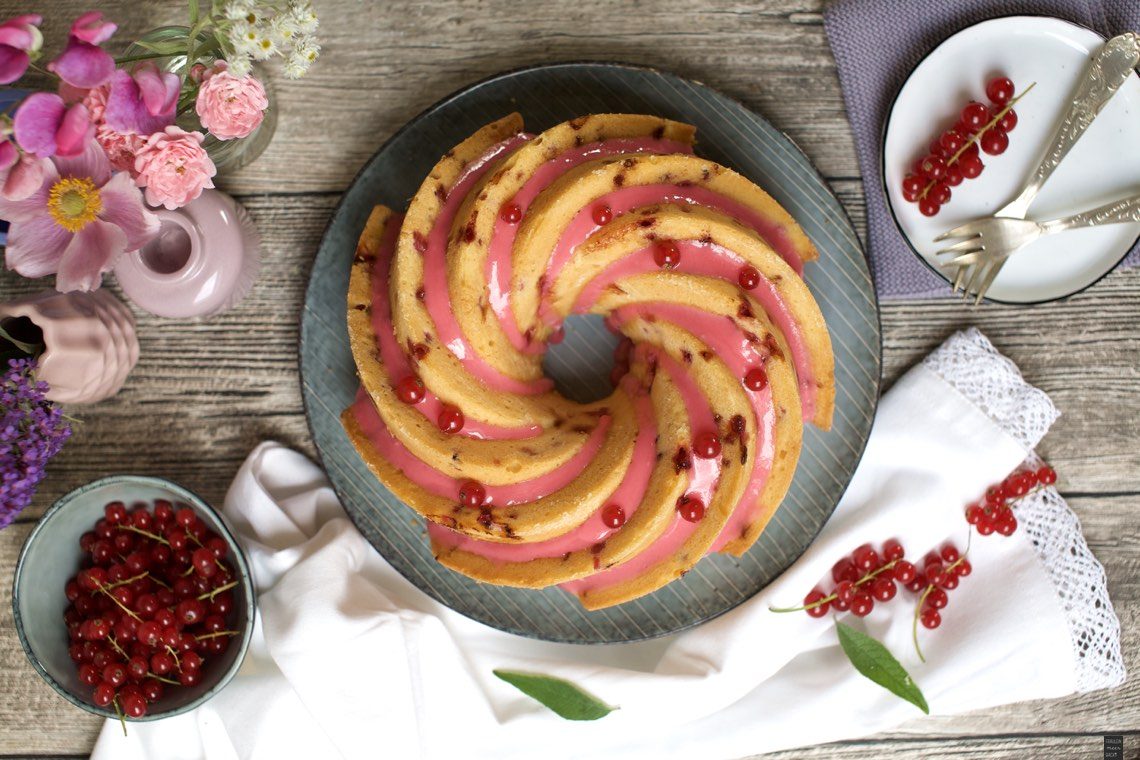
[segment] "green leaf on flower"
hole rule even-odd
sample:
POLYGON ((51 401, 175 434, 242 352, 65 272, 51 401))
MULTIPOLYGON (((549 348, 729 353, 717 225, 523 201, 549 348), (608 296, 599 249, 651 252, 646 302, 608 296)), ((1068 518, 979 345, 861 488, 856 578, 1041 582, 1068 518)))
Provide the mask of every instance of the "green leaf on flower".
POLYGON ((925 713, 929 715, 929 708, 921 691, 903 667, 884 645, 875 639, 841 622, 837 622, 836 627, 840 644, 844 652, 858 672, 870 680, 905 700, 915 705, 925 713))
MULTIPOLYGON (((43 347, 39 345, 23 341, 13 336, 0 323, 0 343, 6 342, 14 346, 16 350, 28 357, 33 357, 39 354, 43 347)), ((0 349, 5 348, 1 344, 0 349)))
POLYGON ((516 671, 496 669, 494 675, 513 686, 550 709, 564 719, 582 721, 596 720, 604 717, 617 708, 608 705, 571 682, 564 679, 546 675, 516 671))

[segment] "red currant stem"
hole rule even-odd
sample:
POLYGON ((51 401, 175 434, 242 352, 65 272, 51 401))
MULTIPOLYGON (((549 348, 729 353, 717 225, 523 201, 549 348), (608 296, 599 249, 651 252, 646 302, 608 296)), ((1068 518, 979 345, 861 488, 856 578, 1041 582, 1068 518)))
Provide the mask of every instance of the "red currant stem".
POLYGON ((208 600, 212 602, 214 599, 215 595, 228 590, 237 586, 237 581, 235 580, 216 588, 197 597, 198 602, 208 600))
MULTIPOLYGON (((188 533, 188 537, 200 548, 205 548, 204 546, 196 536, 192 534, 188 533)), ((214 560, 215 564, 219 567, 219 569, 225 570, 226 569, 219 559, 215 557, 214 560)))
POLYGON ((241 633, 238 631, 232 631, 226 630, 222 631, 212 632, 207 634, 195 635, 195 640, 200 641, 225 636, 235 636, 241 633))
POLYGON ((924 603, 928 596, 935 587, 933 584, 929 584, 923 592, 916 605, 912 623, 912 636, 916 652, 923 663, 927 662, 919 646, 918 632, 918 625, 921 612, 924 603))
MULTIPOLYGON (((786 608, 780 608, 770 607, 769 612, 781 613, 803 611, 813 609, 827 603, 829 603, 837 598, 837 594, 834 593, 810 604, 796 607, 786 608)), ((892 560, 857 580, 853 585, 858 586, 872 580, 880 574, 892 568, 897 564, 898 560, 892 560)))
POLYGON ((142 619, 134 612, 121 602, 102 585, 97 589, 109 597, 118 606, 125 612, 137 621, 141 623, 142 619))
POLYGON ((156 576, 152 576, 152 581, 163 588, 167 590, 172 590, 171 587, 156 576))
POLYGON ((192 564, 186 568, 186 570, 178 577, 185 577, 189 575, 194 572, 194 567, 192 564))
POLYGON ((182 684, 178 681, 177 681, 160 676, 152 672, 147 672, 147 677, 153 678, 163 683, 179 686, 182 684))
MULTIPOLYGON (((1037 82, 1033 82, 1019 95, 1008 102, 997 115, 992 118, 987 124, 972 135, 967 140, 946 162, 947 166, 955 163, 971 144, 980 140, 981 135, 998 123, 1015 104, 1035 87, 1037 82)), ((916 200, 922 200, 939 180, 930 180, 916 200)))
POLYGON ((117 716, 122 726, 124 737, 127 737, 127 728, 124 715, 118 703, 118 695, 116 694, 111 701, 114 708, 116 716, 117 716))
POLYGON ((146 570, 144 572, 135 576, 120 581, 105 585, 104 587, 108 590, 112 590, 118 587, 129 584, 146 577, 150 574, 146 570))
POLYGON ((169 546, 169 542, 161 536, 151 532, 144 530, 132 525, 124 525, 120 524, 115 526, 117 530, 124 530, 136 533, 144 536, 159 543, 169 546))
POLYGON ((125 651, 121 647, 117 642, 113 636, 109 636, 108 641, 114 650, 125 659, 129 659, 129 657, 125 651))
POLYGON ((171 655, 175 662, 176 667, 181 671, 180 660, 176 651, 170 645, 165 645, 165 648, 170 655, 171 655))

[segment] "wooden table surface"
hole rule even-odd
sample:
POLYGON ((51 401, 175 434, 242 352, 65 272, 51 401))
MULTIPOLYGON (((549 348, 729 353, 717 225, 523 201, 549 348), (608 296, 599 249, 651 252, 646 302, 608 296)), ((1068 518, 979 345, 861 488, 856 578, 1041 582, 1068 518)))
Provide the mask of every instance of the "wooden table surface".
MULTIPOLYGON (((250 209, 264 237, 264 264, 256 288, 238 308, 204 322, 169 321, 138 313, 142 359, 117 398, 75 412, 84 422, 51 467, 32 508, 0 535, 0 759, 21 756, 86 756, 100 723, 57 697, 28 665, 13 629, 8 583, 19 548, 41 512, 60 495, 99 476, 127 471, 171 477, 218 503, 246 452, 269 437, 314 454, 303 414, 297 372, 298 318, 312 257, 331 211, 355 172, 387 137, 426 106, 462 86, 499 71, 540 62, 584 59, 621 60, 662 67, 709 84, 743 101, 792 137, 815 162, 864 234, 864 195, 833 59, 822 27, 822 0, 645 0, 629 3, 494 0, 394 1, 317 0, 324 53, 317 67, 301 82, 276 81, 281 115, 275 141, 256 163, 220 183, 250 209)), ((1082 520, 1089 544, 1107 569, 1110 592, 1122 623, 1126 664, 1131 671, 1140 664, 1140 528, 1135 517, 1140 491, 1140 269, 1114 273, 1087 292, 1063 302, 1026 309, 990 305, 974 310, 952 301, 896 301, 882 306, 885 378, 888 384, 953 331, 976 324, 1055 401, 1064 414, 1040 447, 1061 473, 1063 492, 1082 520)), ((999 708, 961 716, 915 720, 891 733, 774 755, 785 758, 1100 757, 1103 733, 1124 733, 1129 758, 1140 754, 1140 685, 1132 681, 1113 691, 999 708)), ((120 38, 166 23, 181 23, 185 5, 178 2, 57 0, 33 4, 2 1, 0 19, 31 10, 43 13, 49 50, 60 45, 73 16, 97 6, 121 25, 120 38)), ((0 301, 32 291, 40 286, 0 272, 0 301)))

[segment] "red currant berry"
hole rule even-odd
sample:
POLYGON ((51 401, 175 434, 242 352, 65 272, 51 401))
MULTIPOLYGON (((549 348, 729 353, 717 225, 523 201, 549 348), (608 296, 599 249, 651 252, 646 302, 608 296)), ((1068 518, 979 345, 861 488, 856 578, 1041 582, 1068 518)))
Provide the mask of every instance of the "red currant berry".
POLYGON ((693 452, 696 456, 707 459, 713 459, 719 456, 721 452, 721 444, 719 438, 715 433, 709 432, 704 432, 695 437, 693 443, 693 452))
POLYGON ((505 222, 509 224, 516 224, 522 219, 522 209, 517 203, 507 203, 502 206, 500 210, 500 218, 505 222))
POLYGON ((445 404, 441 408, 437 421, 438 428, 445 433, 454 433, 458 432, 463 428, 465 420, 462 411, 453 405, 445 404))
POLYGON ((158 675, 165 675, 174 670, 176 664, 173 656, 167 652, 163 651, 154 653, 151 657, 150 662, 151 670, 158 675))
POLYGON ((705 512, 705 506, 701 500, 691 495, 687 495, 680 498, 677 509, 682 518, 689 522, 695 523, 703 519, 705 512))
POLYGON ((115 686, 106 682, 101 682, 95 687, 92 700, 96 706, 103 707, 109 706, 113 701, 116 695, 115 686))
POLYGON ((835 589, 834 593, 837 599, 849 606, 854 599, 856 593, 856 587, 854 583, 848 580, 843 580, 838 583, 835 589))
POLYGON ((968 524, 973 525, 977 525, 984 516, 984 512, 981 506, 977 504, 973 504, 968 506, 965 512, 965 518, 968 524))
POLYGON ((832 569, 832 574, 833 580, 837 583, 844 580, 848 580, 853 583, 859 579, 859 574, 853 563, 850 559, 845 557, 837 562, 832 569))
POLYGON ((130 679, 137 682, 146 677, 149 667, 148 661, 142 657, 131 657, 127 664, 127 672, 130 679))
POLYGON ((957 588, 959 584, 959 577, 956 572, 956 566, 954 570, 944 570, 939 579, 937 584, 940 588, 948 590, 953 590, 957 588))
POLYGON ((872 585, 871 594, 874 599, 880 602, 887 602, 894 598, 897 592, 897 585, 890 579, 884 575, 876 578, 872 585))
POLYGON ((124 666, 120 663, 112 662, 104 667, 103 672, 103 680, 115 687, 119 687, 125 683, 127 679, 127 672, 124 666))
POLYGON ((967 559, 963 559, 955 566, 954 570, 959 577, 969 576, 972 571, 972 566, 967 559))
POLYGON ((1009 137, 998 125, 987 130, 982 136, 980 140, 981 148, 984 152, 990 155, 999 155, 1007 150, 1009 143, 1009 137))
POLYGON ((183 625, 190 626, 194 625, 200 622, 205 615, 205 609, 203 603, 196 599, 186 599, 179 603, 175 612, 176 617, 183 625))
POLYGON ((1014 110, 1010 109, 999 119, 997 126, 1001 128, 1001 130, 1007 133, 1013 130, 1017 126, 1018 120, 1017 114, 1014 110))
POLYGON ((1004 536, 1009 536, 1016 532, 1018 521, 1011 511, 1006 514, 1004 514, 996 521, 994 526, 997 532, 1004 536))
POLYGON ((926 184, 922 178, 915 174, 907 174, 902 181, 902 192, 904 199, 910 202, 916 201, 921 193, 926 184))
POLYGON ((107 504, 104 509, 104 513, 107 523, 114 525, 124 522, 127 518, 127 510, 122 501, 115 501, 107 504))
POLYGON ((940 555, 945 563, 952 563, 956 561, 961 557, 960 553, 956 547, 952 545, 948 545, 941 548, 940 555))
POLYGON ((86 685, 95 686, 102 680, 100 670, 90 663, 84 663, 79 666, 78 671, 79 680, 86 685))
POLYGON ((948 602, 948 595, 945 590, 938 588, 933 588, 927 596, 926 603, 930 608, 939 609, 945 608, 948 602))
POLYGON ((945 172, 946 165, 945 161, 942 157, 931 154, 922 159, 919 165, 922 175, 930 180, 937 180, 941 178, 945 172))
POLYGON ((460 504, 467 507, 475 508, 483 505, 486 499, 486 492, 484 486, 473 480, 468 480, 461 484, 458 496, 460 504))
POLYGON ((965 180, 959 163, 960 162, 956 161, 947 166, 946 172, 943 178, 943 182, 950 187, 955 187, 961 184, 965 180))
POLYGON ((681 257, 681 253, 679 248, 675 242, 671 240, 658 240, 653 247, 653 252, 654 260, 658 267, 665 269, 672 269, 679 265, 681 257))
POLYGON ((601 517, 603 524, 612 529, 620 528, 626 521, 626 516, 622 507, 616 504, 609 504, 603 509, 601 517))
POLYGON ((847 612, 850 608, 850 603, 848 602, 836 599, 830 603, 832 609, 838 612, 847 612))
POLYGON ((600 226, 609 223, 613 217, 612 209, 607 205, 601 205, 595 207, 592 211, 592 218, 595 223, 600 226))
POLYGON ((914 581, 918 574, 917 569, 911 562, 905 560, 901 560, 893 567, 893 574, 896 580, 905 585, 914 581))
POLYGON ((869 572, 877 568, 880 564, 878 555, 870 544, 864 544, 854 550, 852 557, 854 563, 857 569, 864 572, 869 572))
POLYGON ((146 713, 147 708, 145 698, 140 694, 132 693, 122 696, 120 701, 123 712, 127 717, 136 718, 142 718, 146 713))
POLYGON ((951 199, 952 192, 949 186, 945 181, 935 183, 927 195, 940 205, 943 205, 951 199))
POLYGON ((928 608, 922 611, 920 618, 920 620, 923 626, 928 629, 934 629, 940 626, 941 622, 942 622, 940 613, 936 609, 928 608))
POLYGON ((902 559, 905 555, 905 550, 901 544, 895 539, 889 539, 882 545, 882 550, 883 558, 887 561, 894 561, 902 559))
POLYGON ((156 679, 150 678, 145 681, 142 685, 142 690, 143 696, 150 704, 160 700, 164 693, 164 688, 162 683, 156 679))
POLYGON ((966 139, 963 135, 956 130, 952 129, 944 132, 939 138, 939 142, 945 152, 951 155, 955 153, 965 145, 966 139))
POLYGON ((822 590, 815 588, 805 596, 803 604, 806 608, 807 614, 814 618, 820 618, 827 614, 829 606, 828 602, 821 602, 826 596, 822 590))
POLYGON ((400 380, 396 387, 396 394, 399 400, 407 404, 417 404, 425 398, 426 393, 426 389, 422 381, 418 377, 412 376, 407 376, 400 380))
POLYGON ((162 523, 166 523, 173 519, 174 513, 173 506, 170 501, 163 499, 156 499, 154 503, 154 521, 162 523))
POLYGON ((198 520, 192 508, 188 507, 182 507, 175 512, 175 522, 184 529, 189 529, 198 520))
POLYGON ((941 206, 932 198, 928 195, 927 197, 921 199, 918 204, 919 210, 922 215, 929 217, 933 217, 939 213, 941 206))
POLYGON ((959 159, 957 163, 959 165, 962 175, 966 179, 974 179, 981 175, 984 169, 984 165, 979 156, 963 154, 959 159))
POLYGON ((201 682, 202 675, 200 670, 183 670, 179 676, 179 681, 183 686, 190 687, 194 686, 201 682))
POLYGON ((1046 486, 1055 484, 1057 480, 1057 475, 1055 469, 1048 465, 1046 465, 1037 470, 1036 474, 1039 483, 1046 486))
POLYGON ((963 109, 961 113, 961 123, 971 134, 975 133, 988 123, 992 117, 989 110, 984 104, 974 101, 970 101, 963 109))
POLYGON ((858 617, 865 617, 874 609, 874 601, 871 595, 864 591, 859 591, 851 603, 851 612, 858 617))
POLYGON ((761 276, 758 270, 752 266, 746 265, 739 270, 738 277, 738 283, 740 287, 746 290, 751 290, 755 288, 760 284, 761 276))
POLYGON ((997 105, 1004 105, 1014 96, 1014 86, 1011 80, 1006 77, 995 77, 988 82, 986 86, 986 94, 990 101, 997 105))
POLYGON ((760 391, 767 387, 768 381, 767 373, 763 367, 752 367, 744 376, 744 384, 746 388, 752 391, 760 391))

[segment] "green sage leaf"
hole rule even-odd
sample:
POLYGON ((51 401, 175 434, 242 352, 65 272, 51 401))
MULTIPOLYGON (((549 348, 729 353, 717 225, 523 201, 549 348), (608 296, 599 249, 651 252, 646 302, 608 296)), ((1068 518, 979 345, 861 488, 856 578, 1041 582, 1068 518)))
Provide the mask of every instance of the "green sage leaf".
POLYGON ((11 344, 19 351, 28 356, 36 356, 40 351, 41 347, 34 344, 22 341, 14 337, 0 324, 0 341, 5 341, 11 344))
POLYGON ((870 680, 921 709, 924 713, 929 714, 929 708, 921 691, 903 667, 884 645, 875 639, 845 624, 838 622, 836 624, 839 641, 844 652, 858 672, 870 680))
POLYGON ((571 682, 564 679, 546 675, 516 671, 496 669, 494 675, 513 686, 550 709, 564 719, 582 721, 596 720, 604 717, 617 708, 608 705, 571 682))

